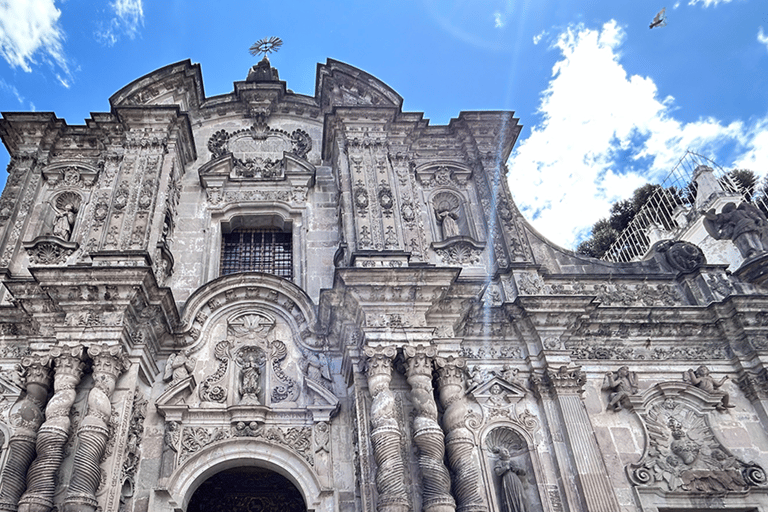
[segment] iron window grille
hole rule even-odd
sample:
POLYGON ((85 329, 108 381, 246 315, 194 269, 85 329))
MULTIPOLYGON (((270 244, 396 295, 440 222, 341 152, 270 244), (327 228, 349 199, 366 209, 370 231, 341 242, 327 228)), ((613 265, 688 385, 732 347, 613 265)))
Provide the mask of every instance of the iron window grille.
POLYGON ((253 271, 268 273, 291 280, 293 275, 292 252, 292 234, 274 229, 238 229, 222 236, 221 265, 221 275, 225 275, 242 272, 253 271))

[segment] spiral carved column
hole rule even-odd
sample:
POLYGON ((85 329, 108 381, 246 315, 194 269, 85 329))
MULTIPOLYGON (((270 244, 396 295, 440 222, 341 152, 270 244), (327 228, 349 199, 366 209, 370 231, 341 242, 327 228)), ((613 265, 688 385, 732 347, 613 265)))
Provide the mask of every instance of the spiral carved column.
POLYGON ((53 359, 54 372, 54 394, 49 401, 45 411, 46 420, 39 431, 36 444, 37 456, 27 474, 27 489, 19 501, 18 512, 48 512, 53 506, 53 499, 55 491, 55 476, 61 464, 64 453, 64 446, 68 440, 70 425, 69 413, 76 396, 75 388, 81 379, 84 364, 82 360, 83 346, 57 347, 51 349, 50 354, 53 359))
POLYGON ((35 444, 39 428, 44 420, 43 408, 47 399, 50 383, 50 358, 46 356, 23 357, 21 364, 21 375, 25 382, 25 394, 11 409, 10 418, 11 426, 15 428, 9 441, 7 462, 2 472, 2 485, 0 489, 0 511, 17 511, 19 500, 26 487, 27 471, 35 456, 35 444))
POLYGON ((73 471, 70 482, 68 494, 63 506, 63 512, 95 512, 98 506, 95 494, 99 487, 101 458, 104 454, 109 434, 108 423, 112 412, 111 397, 117 378, 129 366, 122 349, 118 346, 104 345, 89 346, 88 353, 92 360, 94 387, 89 391, 87 412, 78 431, 79 444, 74 459, 73 471))
POLYGON ((445 439, 444 434, 437 421, 438 414, 432 384, 432 362, 436 352, 433 347, 405 347, 404 351, 407 357, 407 380, 411 388, 411 396, 416 414, 413 420, 414 440, 419 452, 419 465, 422 477, 423 512, 455 512, 456 504, 450 492, 451 481, 449 473, 444 463, 445 451, 445 439))
POLYGON ((396 349, 392 347, 377 349, 366 347, 365 352, 367 358, 367 372, 369 389, 373 399, 371 406, 371 437, 375 461, 377 465, 376 484, 378 495, 377 511, 382 512, 404 512, 410 510, 405 484, 405 466, 401 451, 402 431, 397 421, 394 396, 389 387, 392 369, 392 360, 396 353, 396 349))
POLYGON ((481 485, 479 469, 473 460, 472 454, 474 447, 474 440, 472 434, 465 425, 465 416, 468 411, 464 398, 464 359, 451 357, 445 358, 436 357, 435 362, 438 366, 439 378, 439 392, 440 400, 445 410, 443 417, 443 426, 446 433, 446 446, 453 477, 453 490, 458 512, 486 512, 487 507, 479 491, 481 485))

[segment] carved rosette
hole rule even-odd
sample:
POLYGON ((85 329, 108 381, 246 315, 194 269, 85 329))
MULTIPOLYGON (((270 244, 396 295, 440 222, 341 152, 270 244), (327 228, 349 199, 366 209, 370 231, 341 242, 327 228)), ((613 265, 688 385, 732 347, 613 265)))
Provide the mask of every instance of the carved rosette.
POLYGON ((376 486, 378 493, 378 502, 377 511, 382 512, 405 512, 410 510, 405 485, 405 466, 401 451, 401 440, 403 435, 397 420, 397 414, 394 395, 390 388, 392 368, 392 360, 396 354, 395 347, 378 348, 366 347, 368 386, 373 399, 371 406, 371 438, 375 459, 378 469, 376 476, 376 486))
POLYGON ((100 483, 100 463, 105 451, 109 434, 109 421, 112 414, 111 397, 117 378, 129 365, 121 347, 103 344, 89 347, 88 353, 92 360, 94 386, 88 394, 88 409, 78 431, 79 442, 74 459, 73 471, 69 487, 69 491, 63 507, 64 512, 76 512, 95 511, 98 506, 95 495, 100 483))
POLYGON ((64 446, 68 440, 71 423, 69 415, 76 396, 75 388, 81 379, 84 367, 82 346, 56 346, 51 349, 50 355, 53 359, 54 373, 54 393, 49 401, 45 411, 46 420, 40 428, 36 443, 37 457, 31 465, 27 475, 27 489, 19 501, 18 512, 47 512, 52 508, 55 488, 55 476, 62 462, 64 454, 64 446))
POLYGON ((21 362, 21 375, 25 382, 25 389, 26 393, 12 408, 10 414, 10 422, 14 430, 9 442, 7 461, 2 473, 2 487, 0 487, 0 511, 17 511, 19 499, 25 490, 27 471, 35 456, 35 444, 37 437, 37 432, 44 419, 43 410, 50 386, 50 358, 46 356, 24 357, 21 362))
POLYGON ((445 437, 437 421, 437 411, 432 384, 432 375, 433 361, 436 351, 434 347, 425 347, 421 346, 416 347, 408 346, 404 348, 407 359, 407 380, 411 388, 411 398, 417 413, 413 420, 414 441, 419 451, 419 465, 422 477, 423 499, 423 508, 425 512, 450 512, 456 509, 455 501, 450 493, 450 475, 444 463, 445 451, 445 437))
POLYGON ((479 470, 473 459, 474 440, 471 431, 466 427, 465 418, 468 412, 468 407, 464 397, 464 375, 466 363, 463 359, 451 356, 447 358, 439 357, 435 359, 439 375, 439 392, 440 400, 445 410, 443 417, 443 427, 446 433, 446 447, 453 477, 453 487, 458 512, 475 512, 488 510, 479 491, 481 486, 479 470))

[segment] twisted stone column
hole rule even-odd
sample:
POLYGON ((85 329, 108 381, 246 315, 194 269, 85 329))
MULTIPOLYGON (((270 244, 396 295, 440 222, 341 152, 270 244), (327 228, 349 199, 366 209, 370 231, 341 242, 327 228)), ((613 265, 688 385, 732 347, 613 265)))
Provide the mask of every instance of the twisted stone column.
POLYGON ((84 364, 82 360, 83 346, 68 347, 63 345, 51 348, 50 354, 52 358, 55 372, 54 381, 54 394, 49 401, 45 411, 46 420, 39 431, 36 444, 37 456, 27 474, 27 489, 19 501, 18 512, 47 512, 52 509, 55 490, 55 476, 61 464, 64 453, 64 446, 68 440, 70 425, 69 413, 76 396, 75 388, 81 378, 84 364))
POLYGON ((377 348, 366 347, 368 386, 373 399, 371 406, 371 438, 377 469, 375 481, 378 493, 377 511, 382 512, 405 512, 410 510, 405 485, 405 467, 401 451, 402 432, 397 420, 394 396, 389 387, 392 369, 392 360, 396 354, 395 347, 377 348))
POLYGON ((435 347, 425 347, 420 345, 416 347, 408 346, 403 349, 407 357, 407 380, 411 388, 411 397, 416 414, 413 420, 414 440, 419 452, 419 463, 422 479, 423 512, 455 512, 456 504, 450 492, 450 475, 444 463, 445 449, 445 441, 444 434, 437 421, 437 405, 434 398, 432 382, 432 362, 436 352, 435 347))
POLYGON ((478 466, 474 463, 472 455, 474 444, 473 436, 465 424, 465 417, 468 411, 464 396, 464 371, 465 363, 464 359, 451 357, 445 358, 439 357, 435 359, 439 374, 439 392, 440 400, 445 410, 443 416, 443 427, 446 433, 446 445, 449 462, 453 475, 453 490, 457 503, 457 512, 486 512, 487 507, 479 491, 481 484, 478 466))
POLYGON ((63 506, 63 512, 95 512, 98 506, 95 494, 99 487, 101 458, 104 454, 109 434, 108 423, 112 413, 111 398, 117 378, 129 365, 121 347, 104 344, 88 347, 88 354, 92 360, 94 387, 89 391, 87 412, 78 431, 79 444, 74 459, 73 471, 69 486, 69 491, 63 506))
POLYGON ((35 456, 35 444, 39 429, 44 420, 43 408, 47 399, 50 383, 50 357, 46 356, 23 357, 21 364, 21 375, 25 382, 25 394, 12 408, 10 414, 10 422, 13 430, 9 443, 7 462, 2 472, 2 485, 0 489, 0 511, 17 511, 19 500, 26 487, 27 471, 35 456))

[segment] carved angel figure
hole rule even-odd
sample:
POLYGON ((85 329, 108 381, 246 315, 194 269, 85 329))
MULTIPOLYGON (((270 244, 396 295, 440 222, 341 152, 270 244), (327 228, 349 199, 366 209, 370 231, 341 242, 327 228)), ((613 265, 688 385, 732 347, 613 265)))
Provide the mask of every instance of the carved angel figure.
POLYGON ((499 455, 499 459, 496 464, 494 470, 496 475, 501 477, 501 508, 502 512, 526 512, 526 502, 524 494, 524 488, 520 476, 526 475, 525 471, 514 463, 507 448, 500 446, 493 451, 499 455))
POLYGON ((481 368, 477 365, 474 365, 470 371, 471 381, 470 388, 475 388, 485 383, 488 379, 488 374, 486 370, 481 368))
POLYGON ((702 213, 704 217, 703 223, 707 231, 714 239, 731 239, 746 260, 766 250, 764 240, 768 234, 768 221, 763 213, 752 204, 744 202, 737 206, 733 203, 726 204, 722 209, 720 214, 716 214, 714 208, 702 213))
POLYGON ((728 393, 723 391, 718 391, 728 378, 727 374, 720 381, 716 381, 710 374, 708 367, 701 365, 695 371, 691 369, 687 370, 683 375, 683 380, 711 394, 723 394, 721 402, 717 407, 718 410, 723 411, 728 408, 736 407, 730 404, 730 397, 728 393))
POLYGON ((64 207, 64 210, 56 215, 53 227, 53 235, 66 241, 69 241, 71 233, 76 217, 76 213, 74 205, 68 202, 64 207))
POLYGON ((625 399, 638 391, 637 376, 635 372, 630 372, 628 366, 622 366, 615 372, 607 372, 605 378, 605 383, 603 389, 610 390, 607 410, 612 408, 615 412, 621 409, 625 399))
POLYGON ((194 369, 196 361, 190 355, 189 350, 170 355, 166 364, 163 378, 166 381, 171 380, 171 386, 188 377, 194 369))

